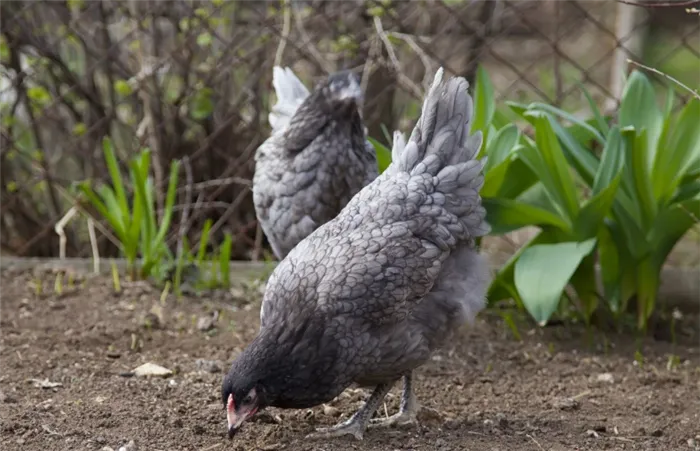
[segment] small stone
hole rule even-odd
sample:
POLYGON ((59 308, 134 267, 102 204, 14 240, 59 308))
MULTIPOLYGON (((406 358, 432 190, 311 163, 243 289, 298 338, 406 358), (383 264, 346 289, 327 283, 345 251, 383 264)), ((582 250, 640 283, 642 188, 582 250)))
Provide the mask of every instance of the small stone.
POLYGON ((100 445, 105 443, 106 441, 105 437, 99 436, 95 438, 95 442, 100 445))
POLYGON ((60 387, 64 386, 62 385, 64 384, 57 382, 52 382, 47 379, 42 380, 36 379, 29 379, 28 382, 30 382, 36 387, 38 387, 44 389, 52 389, 60 387))
POLYGON ((172 375, 172 371, 168 369, 158 365, 149 362, 140 366, 133 370, 133 375, 140 377, 147 377, 151 376, 158 377, 167 377, 172 375))
POLYGON ((199 331, 206 332, 214 328, 216 323, 216 318, 212 316, 203 316, 198 319, 197 324, 197 328, 199 331))
POLYGON ((222 371, 220 363, 218 361, 201 359, 197 359, 195 362, 195 366, 201 371, 216 374, 214 373, 219 373, 222 371))
POLYGON ((595 431, 590 429, 586 431, 586 434, 588 437, 599 438, 599 434, 595 431))
POLYGON ((119 451, 137 451, 137 448, 135 444, 134 440, 130 440, 127 444, 119 448, 119 451))
POLYGON ((602 374, 598 374, 597 379, 598 382, 607 383, 614 383, 614 376, 610 373, 600 373, 602 374))
POLYGON ((323 407, 323 414, 331 417, 335 417, 339 415, 340 414, 340 410, 332 406, 331 406, 324 404, 323 407))

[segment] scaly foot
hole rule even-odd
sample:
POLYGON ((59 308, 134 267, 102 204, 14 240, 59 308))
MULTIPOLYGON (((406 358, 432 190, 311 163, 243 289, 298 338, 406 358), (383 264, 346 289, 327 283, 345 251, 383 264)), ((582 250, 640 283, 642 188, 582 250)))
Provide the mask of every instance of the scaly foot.
POLYGON ((331 428, 321 428, 315 430, 317 431, 306 436, 307 439, 324 439, 348 435, 352 435, 358 440, 363 440, 363 435, 369 421, 383 399, 393 384, 393 383, 380 384, 376 387, 373 393, 361 409, 358 410, 350 419, 331 428))
POLYGON ((364 426, 357 418, 357 414, 349 420, 345 422, 337 424, 338 425, 328 428, 319 428, 313 433, 306 436, 306 438, 311 440, 324 439, 348 435, 352 435, 358 440, 363 440, 364 426))
POLYGON ((403 390, 400 408, 398 413, 387 418, 376 418, 371 420, 371 427, 391 427, 396 426, 417 425, 417 417, 420 407, 416 399, 412 389, 412 374, 410 373, 403 377, 403 390))

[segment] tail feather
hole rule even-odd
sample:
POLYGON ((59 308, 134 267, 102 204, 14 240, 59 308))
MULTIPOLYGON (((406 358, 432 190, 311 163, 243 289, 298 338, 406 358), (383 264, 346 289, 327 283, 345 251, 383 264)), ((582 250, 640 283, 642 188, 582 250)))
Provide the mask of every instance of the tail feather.
POLYGON ((289 122, 303 101, 309 96, 310 92, 289 67, 283 68, 277 65, 273 69, 273 84, 277 98, 277 102, 272 108, 268 116, 269 122, 274 132, 284 128, 289 122))
POLYGON ((437 178, 436 190, 450 197, 449 209, 466 228, 470 237, 483 236, 491 230, 485 219, 486 212, 481 203, 479 192, 484 182, 483 169, 486 159, 475 160, 484 138, 479 130, 471 136, 469 130, 473 112, 473 101, 467 91, 469 84, 463 77, 455 77, 443 82, 443 71, 441 67, 437 72, 424 101, 421 116, 414 128, 408 142, 404 145, 395 135, 392 155, 395 159, 395 171, 405 171, 414 175, 426 173, 437 178))

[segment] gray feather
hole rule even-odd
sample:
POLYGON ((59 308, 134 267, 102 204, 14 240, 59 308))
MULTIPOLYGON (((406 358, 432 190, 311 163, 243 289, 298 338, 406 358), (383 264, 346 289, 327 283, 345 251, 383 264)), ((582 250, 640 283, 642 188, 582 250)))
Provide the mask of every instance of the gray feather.
MULTIPOLYGON (((282 259, 303 239, 321 225, 335 217, 354 195, 376 178, 378 172, 374 147, 367 141, 365 130, 354 99, 345 94, 355 86, 350 83, 348 89, 332 91, 329 83, 321 84, 310 94, 289 68, 274 67, 273 80, 278 100, 269 116, 274 133, 256 150, 256 166, 253 181, 253 197, 257 218, 277 258, 282 259), (339 100, 333 98, 337 93, 347 96, 339 100)), ((344 81, 343 74, 335 75, 336 80, 344 81)))
POLYGON ((354 196, 337 217, 321 226, 299 243, 277 267, 269 279, 263 303, 261 331, 248 354, 232 367, 233 373, 249 366, 269 375, 271 395, 282 406, 305 406, 327 401, 353 382, 365 385, 391 381, 422 364, 462 324, 473 319, 485 304, 485 294, 490 278, 488 264, 474 246, 474 239, 489 231, 479 193, 483 180, 483 162, 474 160, 481 143, 481 135, 468 136, 473 104, 467 92, 468 84, 462 77, 443 82, 440 70, 424 102, 422 114, 407 144, 396 134, 393 152, 396 158, 389 169, 354 196), (275 379, 283 369, 287 377, 275 379))

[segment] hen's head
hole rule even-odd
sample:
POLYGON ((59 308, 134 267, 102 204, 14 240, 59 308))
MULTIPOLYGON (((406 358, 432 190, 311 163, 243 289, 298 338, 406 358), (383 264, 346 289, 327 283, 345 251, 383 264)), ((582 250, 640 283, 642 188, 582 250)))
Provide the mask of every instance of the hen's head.
POLYGON ((363 99, 363 95, 358 77, 353 73, 349 71, 342 71, 330 75, 322 85, 321 90, 324 96, 330 103, 338 105, 354 105, 358 107, 362 104, 363 99))
POLYGON ((225 378, 222 385, 222 400, 227 413, 228 429, 228 435, 229 439, 233 438, 235 434, 246 420, 251 417, 260 409, 265 407, 265 389, 257 382, 252 382, 241 379, 236 379, 230 372, 225 378))

